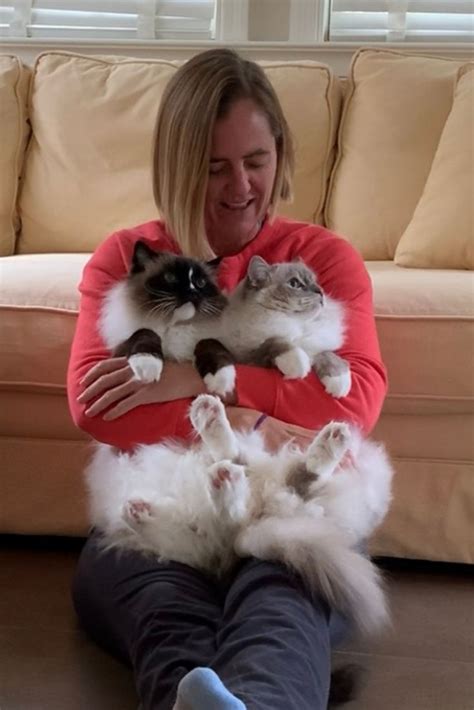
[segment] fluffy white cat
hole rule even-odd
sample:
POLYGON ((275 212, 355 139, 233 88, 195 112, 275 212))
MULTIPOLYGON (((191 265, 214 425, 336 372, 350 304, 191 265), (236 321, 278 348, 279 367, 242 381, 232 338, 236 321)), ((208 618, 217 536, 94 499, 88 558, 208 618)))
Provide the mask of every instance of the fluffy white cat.
POLYGON ((109 446, 99 445, 87 472, 92 523, 102 532, 104 546, 133 549, 155 555, 161 560, 176 560, 220 576, 230 570, 238 555, 283 562, 300 575, 314 594, 322 593, 331 605, 351 617, 361 632, 372 632, 387 621, 387 608, 379 574, 374 564, 356 549, 383 519, 390 501, 392 470, 383 447, 361 437, 356 430, 342 422, 331 422, 320 431, 305 452, 289 444, 276 453, 268 453, 258 431, 236 432, 231 429, 221 400, 211 395, 201 395, 191 404, 190 419, 202 442, 190 448, 167 443, 137 447, 133 453, 121 453, 109 446))

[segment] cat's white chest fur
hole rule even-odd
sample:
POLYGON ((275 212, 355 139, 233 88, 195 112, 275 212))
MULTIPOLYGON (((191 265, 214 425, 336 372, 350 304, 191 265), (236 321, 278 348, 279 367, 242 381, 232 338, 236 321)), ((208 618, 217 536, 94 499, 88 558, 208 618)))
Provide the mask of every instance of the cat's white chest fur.
POLYGON ((302 348, 311 356, 327 350, 336 350, 342 346, 344 335, 343 308, 339 303, 327 297, 322 311, 315 317, 305 314, 265 308, 257 302, 242 298, 237 290, 231 297, 222 325, 222 340, 238 359, 245 358, 248 351, 258 347, 268 338, 282 338, 293 346, 302 348))
MULTIPOLYGON (((142 328, 150 329, 162 338, 163 353, 165 358, 177 361, 186 361, 192 359, 196 343, 200 338, 205 337, 206 324, 201 322, 197 325, 192 322, 194 311, 180 309, 182 313, 176 311, 174 319, 169 323, 151 313, 145 314, 134 304, 127 290, 127 281, 121 281, 110 289, 104 301, 99 324, 100 331, 107 347, 112 350, 127 339, 136 331, 142 328)), ((184 304, 192 308, 191 304, 184 304)))

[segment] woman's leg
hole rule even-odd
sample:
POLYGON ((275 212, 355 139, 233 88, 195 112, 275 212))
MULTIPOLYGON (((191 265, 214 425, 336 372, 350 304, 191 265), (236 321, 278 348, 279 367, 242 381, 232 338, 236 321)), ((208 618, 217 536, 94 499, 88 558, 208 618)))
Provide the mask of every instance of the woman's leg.
POLYGON ((136 685, 143 709, 170 710, 174 703, 177 685, 183 676, 196 666, 208 665, 216 653, 215 638, 222 609, 215 583, 192 568, 178 563, 160 564, 151 558, 132 551, 103 551, 98 548, 99 535, 93 533, 82 550, 73 584, 73 598, 75 609, 82 624, 95 641, 134 669, 136 685))
MULTIPOLYGON (((217 636, 218 649, 211 665, 229 691, 244 702, 249 710, 326 710, 329 691, 332 613, 322 599, 311 600, 301 581, 281 564, 249 559, 242 564, 227 593, 222 620, 217 636)), ((338 636, 343 625, 339 624, 338 636)))

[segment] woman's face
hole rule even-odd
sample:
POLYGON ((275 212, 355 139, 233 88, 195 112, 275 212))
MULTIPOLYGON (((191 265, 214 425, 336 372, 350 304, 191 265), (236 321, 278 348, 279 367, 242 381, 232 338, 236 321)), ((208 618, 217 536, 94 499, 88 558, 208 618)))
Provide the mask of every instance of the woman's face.
POLYGON ((209 178, 205 207, 205 224, 207 237, 214 252, 219 256, 237 252, 256 235, 269 207, 276 172, 277 158, 275 140, 271 132, 267 117, 251 99, 241 99, 234 103, 226 116, 216 122, 213 134, 209 178))

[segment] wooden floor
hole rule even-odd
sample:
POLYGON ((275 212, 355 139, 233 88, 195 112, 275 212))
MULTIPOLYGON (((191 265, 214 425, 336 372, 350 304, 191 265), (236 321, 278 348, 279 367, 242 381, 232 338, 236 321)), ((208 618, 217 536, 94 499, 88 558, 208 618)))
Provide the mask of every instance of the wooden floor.
MULTIPOLYGON (((138 704, 130 672, 93 645, 77 626, 69 595, 70 580, 81 545, 78 540, 10 537, 0 537, 0 710, 136 710, 138 704)), ((369 668, 366 684, 357 700, 344 706, 349 710, 474 710, 474 593, 470 569, 462 566, 383 561, 393 610, 393 629, 369 647, 346 647, 335 654, 336 660, 356 660, 369 668)))

